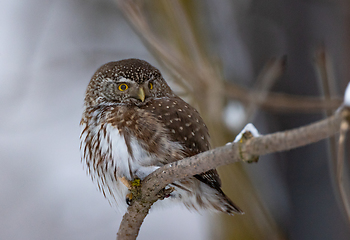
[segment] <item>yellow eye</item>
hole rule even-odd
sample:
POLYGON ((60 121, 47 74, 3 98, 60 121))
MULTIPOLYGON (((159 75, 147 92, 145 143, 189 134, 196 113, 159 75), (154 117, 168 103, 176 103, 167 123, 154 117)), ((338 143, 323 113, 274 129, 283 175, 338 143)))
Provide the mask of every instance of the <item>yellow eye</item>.
POLYGON ((119 91, 124 91, 128 89, 128 85, 124 83, 123 83, 119 85, 118 88, 119 91))
POLYGON ((153 85, 150 81, 148 84, 149 89, 152 90, 153 89, 153 85))

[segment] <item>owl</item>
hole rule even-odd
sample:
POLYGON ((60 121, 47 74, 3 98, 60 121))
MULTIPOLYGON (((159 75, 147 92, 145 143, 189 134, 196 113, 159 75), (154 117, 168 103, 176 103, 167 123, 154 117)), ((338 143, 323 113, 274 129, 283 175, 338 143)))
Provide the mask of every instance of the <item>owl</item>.
MULTIPOLYGON (((132 181, 137 178, 142 180, 148 175, 165 164, 177 161, 197 154, 210 149, 208 129, 197 110, 176 95, 170 88, 162 76, 159 70, 145 61, 137 59, 127 59, 119 61, 110 62, 100 67, 93 76, 87 88, 81 122, 82 131, 80 136, 82 161, 91 177, 112 206, 126 209, 127 205, 126 200, 129 190, 125 180, 132 181)), ((174 191, 165 199, 156 203, 161 202, 165 204, 175 201, 182 202, 187 208, 196 210, 209 209, 230 214, 243 213, 224 193, 221 189, 221 183, 217 170, 213 169, 206 172, 172 183, 169 187, 173 187, 174 191)))

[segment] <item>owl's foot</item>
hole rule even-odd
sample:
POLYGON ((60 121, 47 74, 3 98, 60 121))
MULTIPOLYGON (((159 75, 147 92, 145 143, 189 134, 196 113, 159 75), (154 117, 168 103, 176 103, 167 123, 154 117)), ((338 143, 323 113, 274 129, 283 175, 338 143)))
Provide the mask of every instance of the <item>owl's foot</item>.
POLYGON ((170 188, 165 188, 160 191, 157 195, 158 199, 161 200, 162 200, 171 196, 171 193, 176 189, 173 187, 168 187, 170 188))
POLYGON ((131 206, 132 202, 132 197, 133 197, 132 193, 128 193, 126 196, 126 202, 128 206, 131 206))
POLYGON ((128 186, 123 183, 126 187, 127 186, 130 192, 126 195, 126 203, 130 206, 134 200, 140 198, 141 196, 141 181, 139 178, 135 178, 133 181, 129 181, 124 178, 127 182, 128 186))

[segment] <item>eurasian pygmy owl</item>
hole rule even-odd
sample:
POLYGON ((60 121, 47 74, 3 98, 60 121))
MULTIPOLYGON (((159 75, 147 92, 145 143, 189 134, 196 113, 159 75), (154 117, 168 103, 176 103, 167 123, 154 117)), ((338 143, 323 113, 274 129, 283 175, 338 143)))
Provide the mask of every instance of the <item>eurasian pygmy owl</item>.
MULTIPOLYGON (((82 159, 92 179, 96 181, 99 188, 112 205, 127 206, 125 201, 128 189, 121 179, 132 181, 136 177, 142 179, 158 168, 165 164, 198 154, 210 148, 208 129, 196 109, 177 96, 170 88, 162 76, 159 70, 142 60, 136 59, 128 59, 107 63, 99 68, 93 76, 87 88, 82 119, 81 145, 82 159)), ((183 202, 186 207, 196 209, 210 209, 230 214, 237 213, 244 213, 221 191, 221 182, 216 169, 211 170, 170 184, 175 189, 170 196, 160 202, 169 202, 169 200, 177 200, 183 202)))

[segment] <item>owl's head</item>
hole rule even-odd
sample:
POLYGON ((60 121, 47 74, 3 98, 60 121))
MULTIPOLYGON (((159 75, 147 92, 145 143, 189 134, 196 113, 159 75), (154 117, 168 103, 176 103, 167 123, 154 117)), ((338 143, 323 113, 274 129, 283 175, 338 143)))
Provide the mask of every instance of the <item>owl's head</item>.
POLYGON ((85 100, 85 104, 87 107, 94 106, 101 104, 131 104, 138 105, 146 102, 153 98, 159 98, 167 96, 173 96, 173 93, 163 78, 159 70, 145 61, 137 59, 127 59, 119 61, 106 63, 97 70, 90 81, 87 90, 85 100))

